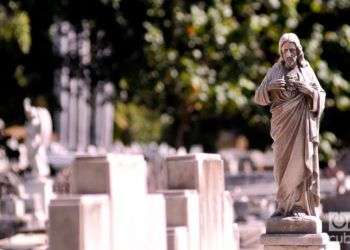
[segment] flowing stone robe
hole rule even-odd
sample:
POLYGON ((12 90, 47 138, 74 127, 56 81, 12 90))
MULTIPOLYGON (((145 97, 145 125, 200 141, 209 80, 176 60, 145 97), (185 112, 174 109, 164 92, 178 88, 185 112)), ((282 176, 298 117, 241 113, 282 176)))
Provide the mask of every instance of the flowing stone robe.
POLYGON ((33 174, 38 177, 43 176, 49 176, 50 172, 47 155, 47 149, 51 141, 52 131, 52 119, 50 114, 46 108, 35 107, 31 106, 27 112, 31 113, 33 117, 28 117, 28 121, 26 123, 26 132, 27 134, 25 143, 27 150, 27 155, 29 163, 33 169, 33 174))
POLYGON ((320 202, 318 142, 319 144, 319 129, 320 117, 323 111, 325 102, 325 92, 320 85, 314 72, 308 63, 302 67, 297 66, 297 77, 313 88, 313 97, 308 96, 300 92, 295 88, 288 88, 285 90, 279 90, 267 91, 267 86, 277 79, 285 78, 288 71, 281 62, 277 62, 268 72, 261 84, 257 89, 255 93, 254 101, 258 104, 263 106, 270 105, 270 110, 272 114, 271 121, 271 136, 274 142, 272 146, 274 154, 274 175, 278 188, 276 200, 277 202, 277 209, 286 215, 290 213, 295 206, 302 207, 308 215, 315 215, 315 209, 320 202))

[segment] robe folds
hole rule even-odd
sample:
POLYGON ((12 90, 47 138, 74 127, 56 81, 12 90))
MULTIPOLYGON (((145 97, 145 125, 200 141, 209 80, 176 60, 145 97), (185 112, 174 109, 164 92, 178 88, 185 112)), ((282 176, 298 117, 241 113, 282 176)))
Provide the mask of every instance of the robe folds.
POLYGON ((258 104, 264 106, 269 105, 271 114, 271 136, 273 140, 272 146, 274 155, 274 176, 278 187, 276 200, 277 204, 277 209, 286 215, 290 213, 295 207, 302 207, 308 215, 315 215, 315 208, 319 206, 320 202, 319 158, 318 156, 319 130, 320 118, 324 108, 325 102, 325 92, 320 85, 314 72, 308 63, 302 67, 298 67, 297 71, 298 79, 312 87, 314 95, 310 96, 300 92, 295 88, 288 88, 285 90, 279 90, 267 91, 267 86, 276 80, 281 78, 286 79, 286 75, 288 71, 281 62, 276 62, 268 72, 260 85, 255 92, 254 101, 258 104))

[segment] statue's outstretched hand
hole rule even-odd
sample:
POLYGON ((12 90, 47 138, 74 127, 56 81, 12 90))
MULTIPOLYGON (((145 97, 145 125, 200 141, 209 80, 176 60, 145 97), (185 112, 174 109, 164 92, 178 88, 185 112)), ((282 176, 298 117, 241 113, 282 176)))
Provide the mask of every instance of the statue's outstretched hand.
POLYGON ((276 90, 285 90, 286 84, 285 80, 283 79, 278 79, 274 81, 269 84, 268 85, 267 89, 269 90, 267 91, 276 90))

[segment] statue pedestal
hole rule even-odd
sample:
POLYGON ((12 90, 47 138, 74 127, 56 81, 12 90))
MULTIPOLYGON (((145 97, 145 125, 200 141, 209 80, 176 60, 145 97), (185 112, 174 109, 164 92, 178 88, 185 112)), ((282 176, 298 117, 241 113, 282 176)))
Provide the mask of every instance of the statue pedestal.
POLYGON ((266 234, 262 235, 260 241, 264 246, 264 250, 340 250, 340 246, 338 242, 331 242, 327 233, 322 233, 322 225, 321 220, 313 216, 306 216, 304 217, 277 217, 269 219, 266 224, 266 234))

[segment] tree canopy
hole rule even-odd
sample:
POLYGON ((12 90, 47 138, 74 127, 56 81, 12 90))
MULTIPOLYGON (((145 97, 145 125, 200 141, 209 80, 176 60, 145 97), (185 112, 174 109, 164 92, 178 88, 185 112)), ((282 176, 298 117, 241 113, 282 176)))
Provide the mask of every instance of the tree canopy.
POLYGON ((0 65, 3 73, 1 77, 2 84, 7 90, 1 93, 0 115, 9 123, 23 122, 23 117, 13 110, 20 109, 23 96, 46 96, 51 109, 55 108, 53 93, 53 72, 57 62, 52 50, 50 28, 56 20, 67 20, 77 27, 88 21, 91 28, 91 40, 93 45, 100 33, 104 33, 103 41, 111 50, 111 54, 102 61, 95 55, 91 67, 97 77, 107 78, 115 84, 118 93, 116 103, 116 135, 124 140, 165 140, 176 146, 200 143, 208 150, 215 150, 215 139, 221 129, 235 130, 248 136, 252 147, 264 148, 270 143, 268 110, 257 106, 251 101, 254 92, 269 68, 278 58, 278 39, 285 32, 295 32, 301 39, 306 58, 310 62, 327 94, 327 106, 322 125, 323 139, 321 145, 324 159, 332 157, 334 145, 340 142, 345 146, 350 144, 350 136, 344 122, 350 111, 350 70, 350 26, 347 20, 350 13, 350 2, 346 0, 263 0, 253 1, 209 0, 205 1, 185 0, 176 1, 168 0, 107 0, 73 1, 60 0, 32 1, 3 1, 0 5, 0 65), (148 131, 146 137, 141 131, 148 131), (145 126, 154 127, 146 130, 145 126))

